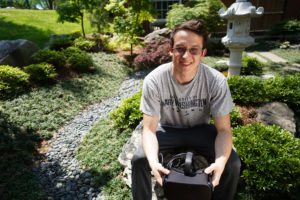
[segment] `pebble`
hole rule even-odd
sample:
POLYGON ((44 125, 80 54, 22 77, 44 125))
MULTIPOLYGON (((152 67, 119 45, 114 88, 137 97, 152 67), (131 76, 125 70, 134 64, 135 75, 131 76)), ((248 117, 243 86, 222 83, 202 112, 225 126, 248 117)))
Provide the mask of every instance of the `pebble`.
POLYGON ((111 112, 116 106, 120 105, 122 99, 127 98, 140 91, 140 81, 151 71, 139 71, 133 73, 124 80, 120 87, 118 94, 104 101, 100 104, 95 104, 90 106, 83 112, 79 114, 72 120, 68 122, 52 138, 47 152, 39 162, 38 166, 32 169, 32 170, 40 182, 44 191, 47 195, 47 200, 76 199, 80 200, 85 199, 104 200, 105 196, 101 192, 101 188, 94 186, 93 177, 80 163, 75 157, 75 152, 76 148, 83 139, 84 135, 87 134, 89 129, 102 118, 111 112))

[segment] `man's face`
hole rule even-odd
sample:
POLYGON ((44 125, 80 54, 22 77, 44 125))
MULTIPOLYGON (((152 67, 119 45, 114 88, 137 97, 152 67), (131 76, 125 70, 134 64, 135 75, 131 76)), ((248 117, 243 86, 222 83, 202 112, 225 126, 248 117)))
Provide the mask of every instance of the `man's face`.
POLYGON ((173 49, 169 46, 170 53, 173 59, 174 73, 197 72, 197 68, 202 59, 206 53, 206 49, 203 49, 203 37, 193 32, 185 30, 180 30, 175 33, 174 38, 174 42, 173 49))

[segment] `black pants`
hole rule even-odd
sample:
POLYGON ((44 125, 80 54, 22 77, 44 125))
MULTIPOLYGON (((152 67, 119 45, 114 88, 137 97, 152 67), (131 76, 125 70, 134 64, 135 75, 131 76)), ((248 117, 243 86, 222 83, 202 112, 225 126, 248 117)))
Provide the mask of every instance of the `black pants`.
MULTIPOLYGON (((211 125, 201 125, 201 126, 190 128, 180 128, 158 127, 156 132, 159 145, 159 152, 171 151, 171 150, 179 148, 191 148, 193 149, 205 157, 210 162, 214 162, 215 158, 214 144, 217 133, 215 126, 211 125)), ((141 144, 140 145, 132 159, 132 194, 134 200, 151 200, 152 196, 152 188, 150 168, 141 144)), ((232 150, 222 175, 218 186, 216 186, 213 195, 213 200, 233 200, 236 190, 239 176, 241 163, 235 151, 232 150)))

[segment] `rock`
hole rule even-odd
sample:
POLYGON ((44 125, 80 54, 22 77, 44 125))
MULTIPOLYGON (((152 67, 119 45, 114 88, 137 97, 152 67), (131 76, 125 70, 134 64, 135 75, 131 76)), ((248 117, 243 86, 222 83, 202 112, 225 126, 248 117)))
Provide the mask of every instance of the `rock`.
POLYGON ((258 108, 257 111, 257 120, 269 125, 271 125, 275 124, 286 130, 287 130, 293 135, 295 135, 296 131, 296 124, 294 116, 294 112, 286 105, 288 104, 277 102, 273 102, 263 105, 264 106, 258 108))
POLYGON ((162 28, 164 29, 161 29, 154 31, 151 33, 145 36, 144 42, 147 44, 151 42, 153 40, 160 40, 164 38, 169 38, 171 33, 171 29, 166 28, 162 28))
POLYGON ((30 56, 40 49, 39 48, 35 43, 24 39, 19 39, 17 40, 4 40, 0 41, 0 65, 4 65, 17 66, 22 67, 30 64, 30 56))

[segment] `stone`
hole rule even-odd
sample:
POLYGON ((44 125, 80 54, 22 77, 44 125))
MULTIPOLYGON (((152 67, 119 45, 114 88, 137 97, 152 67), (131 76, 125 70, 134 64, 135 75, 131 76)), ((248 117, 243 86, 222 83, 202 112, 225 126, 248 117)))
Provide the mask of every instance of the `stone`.
POLYGON ((171 33, 171 29, 165 28, 161 29, 160 29, 152 32, 145 36, 144 42, 147 44, 151 42, 153 40, 160 40, 164 38, 169 38, 171 33))
POLYGON ((293 135, 295 135, 296 131, 296 122, 294 117, 294 113, 287 105, 287 104, 279 102, 271 102, 273 103, 269 103, 265 104, 257 109, 257 120, 261 122, 266 124, 271 125, 275 124, 286 130, 287 130, 293 135))
POLYGON ((20 67, 25 66, 30 64, 30 56, 40 49, 39 48, 35 43, 24 39, 19 39, 17 40, 4 40, 0 41, 0 65, 8 65, 16 67, 18 66, 20 67))

